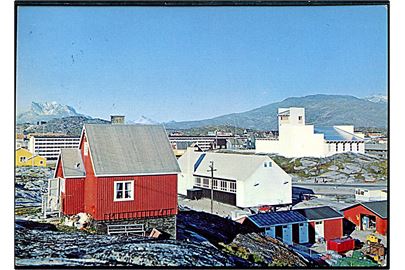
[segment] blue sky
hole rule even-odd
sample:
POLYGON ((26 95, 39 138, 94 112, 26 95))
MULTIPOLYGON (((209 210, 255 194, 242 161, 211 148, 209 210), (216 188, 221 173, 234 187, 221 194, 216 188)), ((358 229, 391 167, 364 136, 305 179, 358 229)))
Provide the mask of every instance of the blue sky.
POLYGON ((387 94, 387 12, 385 6, 362 6, 344 7, 331 7, 132 7, 19 7, 17 33, 17 110, 21 111, 29 106, 32 101, 55 101, 73 106, 79 112, 93 116, 108 119, 110 114, 123 113, 129 119, 136 120, 141 114, 159 121, 204 119, 228 113, 245 111, 290 97, 321 93, 326 94, 346 94, 362 97, 374 94, 387 94))

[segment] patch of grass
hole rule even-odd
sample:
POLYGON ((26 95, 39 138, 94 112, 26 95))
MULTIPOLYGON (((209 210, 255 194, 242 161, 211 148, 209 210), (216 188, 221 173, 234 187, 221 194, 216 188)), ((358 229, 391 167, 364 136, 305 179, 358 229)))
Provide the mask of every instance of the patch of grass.
POLYGON ((41 213, 41 208, 39 207, 22 207, 20 208, 16 208, 15 211, 15 215, 23 215, 21 216, 29 215, 33 215, 41 213))

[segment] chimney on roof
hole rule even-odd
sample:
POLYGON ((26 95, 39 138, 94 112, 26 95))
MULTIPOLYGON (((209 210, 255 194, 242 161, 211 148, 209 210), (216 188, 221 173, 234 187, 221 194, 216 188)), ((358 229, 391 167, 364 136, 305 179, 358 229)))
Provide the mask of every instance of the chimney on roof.
POLYGON ((125 116, 123 115, 111 115, 111 124, 124 124, 125 122, 125 116))

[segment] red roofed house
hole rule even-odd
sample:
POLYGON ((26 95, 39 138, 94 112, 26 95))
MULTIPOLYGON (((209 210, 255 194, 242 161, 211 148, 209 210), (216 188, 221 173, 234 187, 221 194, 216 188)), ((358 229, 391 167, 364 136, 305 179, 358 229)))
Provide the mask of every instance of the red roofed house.
POLYGON ((48 201, 47 208, 55 210, 58 206, 63 215, 72 215, 82 212, 90 214, 97 224, 110 224, 125 221, 132 224, 144 224, 145 230, 149 231, 153 228, 175 235, 175 222, 177 211, 177 176, 180 171, 164 128, 157 125, 85 124, 82 132, 79 149, 62 149, 58 160, 54 178, 49 181, 48 201))
POLYGON ((366 202, 355 204, 349 207, 342 209, 341 212, 343 212, 344 216, 347 220, 355 225, 357 229, 362 230, 376 231, 378 234, 385 235, 387 231, 387 202, 385 199, 384 201, 380 201, 366 202))

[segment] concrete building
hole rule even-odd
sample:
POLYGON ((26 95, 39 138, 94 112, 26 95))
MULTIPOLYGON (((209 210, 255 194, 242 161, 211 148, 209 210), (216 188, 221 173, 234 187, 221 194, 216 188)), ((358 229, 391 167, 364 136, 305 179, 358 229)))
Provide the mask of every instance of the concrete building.
POLYGON ((187 195, 187 190, 197 188, 202 190, 202 197, 211 197, 211 183, 213 186, 214 200, 236 206, 241 207, 252 207, 264 205, 278 206, 291 204, 292 200, 292 194, 291 177, 283 170, 270 158, 264 155, 251 155, 228 153, 198 152, 193 148, 188 148, 185 154, 178 159, 178 161, 181 171, 178 182, 178 194, 187 195), (212 160, 215 170, 212 182, 209 167, 212 160))
POLYGON ((368 187, 364 188, 356 188, 355 191, 355 200, 358 201, 363 202, 378 201, 387 200, 387 189, 385 188, 381 188, 377 187, 375 188, 371 187, 368 187))
POLYGON ((289 107, 291 108, 278 108, 278 123, 279 135, 277 139, 268 138, 264 139, 256 139, 256 153, 273 153, 288 157, 324 157, 339 153, 347 152, 364 153, 364 134, 354 132, 354 127, 349 125, 338 125, 330 127, 314 127, 314 125, 307 125, 305 122, 305 108, 289 107))
POLYGON ((56 162, 59 155, 61 149, 74 149, 78 148, 80 141, 80 137, 71 136, 63 135, 52 135, 49 134, 45 135, 30 135, 29 138, 28 148, 31 153, 35 155, 39 155, 43 157, 48 161, 52 161, 56 162))
POLYGON ((367 154, 385 158, 387 158, 388 148, 388 144, 386 143, 366 143, 365 146, 365 153, 367 154))
POLYGON ((183 154, 187 148, 193 144, 199 147, 202 151, 206 151, 216 149, 227 149, 227 140, 234 137, 232 136, 222 136, 218 135, 218 136, 213 135, 201 136, 174 135, 169 135, 169 140, 174 150, 179 150, 177 155, 183 154))

